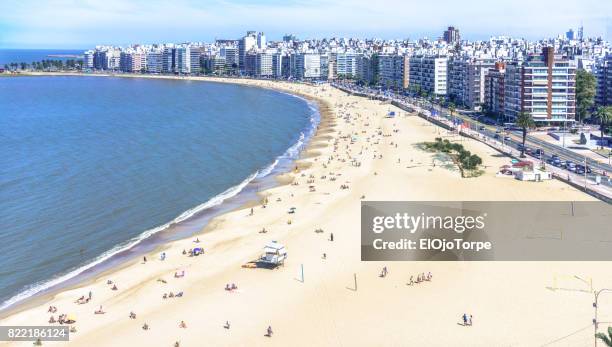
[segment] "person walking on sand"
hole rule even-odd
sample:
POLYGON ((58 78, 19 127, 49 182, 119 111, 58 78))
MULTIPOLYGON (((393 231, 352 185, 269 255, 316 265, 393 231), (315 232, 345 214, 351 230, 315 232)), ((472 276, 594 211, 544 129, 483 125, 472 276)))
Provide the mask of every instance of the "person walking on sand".
POLYGON ((332 241, 333 243, 334 239, 333 233, 330 233, 330 241, 332 241))
POLYGON ((466 313, 464 313, 462 317, 463 321, 463 325, 466 326, 468 325, 468 318, 466 313))
POLYGON ((147 260, 146 256, 143 256, 143 262, 146 263, 147 261, 147 260))
POLYGON ((472 316, 470 313, 469 318, 469 320, 468 325, 471 326, 472 326, 472 316))
POLYGON ((88 296, 88 300, 89 302, 92 298, 92 293, 93 292, 89 291, 88 296))

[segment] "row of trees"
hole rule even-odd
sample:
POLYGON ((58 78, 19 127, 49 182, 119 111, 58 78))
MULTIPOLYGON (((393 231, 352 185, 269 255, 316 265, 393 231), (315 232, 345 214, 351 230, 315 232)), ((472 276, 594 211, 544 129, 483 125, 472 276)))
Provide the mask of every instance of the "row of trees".
POLYGON ((47 59, 39 61, 30 63, 21 62, 19 63, 14 62, 9 64, 4 64, 4 69, 13 71, 20 70, 28 70, 47 71, 51 70, 55 71, 62 70, 78 70, 82 69, 83 64, 83 60, 71 59, 62 60, 50 59, 47 59))

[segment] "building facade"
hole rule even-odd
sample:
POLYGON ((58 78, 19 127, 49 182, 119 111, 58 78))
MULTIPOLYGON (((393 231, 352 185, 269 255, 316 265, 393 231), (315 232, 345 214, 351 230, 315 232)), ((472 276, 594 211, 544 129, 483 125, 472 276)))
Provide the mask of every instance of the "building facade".
POLYGON ((556 124, 575 121, 576 104, 575 93, 576 68, 574 62, 559 54, 555 54, 553 47, 544 47, 541 54, 530 54, 525 61, 509 63, 506 68, 505 81, 505 101, 504 110, 507 117, 515 119, 520 112, 528 112, 538 124, 556 124))

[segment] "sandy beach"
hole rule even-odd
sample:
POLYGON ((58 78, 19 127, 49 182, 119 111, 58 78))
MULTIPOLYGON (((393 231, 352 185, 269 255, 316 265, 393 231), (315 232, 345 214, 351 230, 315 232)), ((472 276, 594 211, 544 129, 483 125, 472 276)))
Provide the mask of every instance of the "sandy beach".
MULTIPOLYGON (((593 296, 575 276, 592 281, 594 288, 612 288, 611 264, 604 262, 361 262, 360 257, 360 200, 590 201, 594 198, 556 180, 536 183, 496 177, 496 170, 510 160, 482 143, 449 134, 422 119, 390 105, 354 96, 325 85, 316 86, 283 82, 190 77, 195 80, 206 80, 276 89, 315 100, 319 105, 322 117, 319 129, 293 170, 278 177, 280 186, 261 193, 262 201, 215 218, 199 235, 165 245, 166 260, 160 260, 159 252, 148 254, 146 263, 140 259, 78 287, 57 294, 41 304, 0 318, 0 325, 48 325, 48 306, 57 306, 58 312, 75 316, 77 332, 71 334, 71 342, 45 342, 44 346, 173 346, 178 341, 181 346, 455 346, 589 346, 593 344, 593 296), (458 170, 433 164, 433 154, 420 150, 416 145, 440 136, 462 143, 469 151, 483 157, 484 174, 476 178, 462 178, 458 170), (263 246, 273 239, 285 245, 290 255, 285 265, 275 270, 241 268, 261 254, 263 246), (405 285, 411 276, 431 272, 433 280, 412 286, 405 285), (189 258, 183 251, 202 246, 206 254, 189 258), (458 324, 463 313, 473 314, 473 325, 468 327, 458 324), (555 280, 575 290, 550 290, 555 280), (91 291, 92 299, 84 305, 74 302, 91 291), (163 299, 163 294, 183 292, 183 296, 163 299), (384 278, 377 276, 385 265, 390 273, 384 278), (239 289, 227 291, 224 286, 234 283, 239 289), (263 336, 270 325, 274 332, 272 337, 263 336), (396 111, 396 118, 384 118, 389 111, 396 111), (105 314, 93 314, 101 305, 105 314), (118 287, 113 291, 109 280, 118 287), (356 275, 358 288, 353 288, 356 275), (174 277, 184 271, 184 277, 174 277)), ((612 295, 602 301, 601 321, 612 321, 612 295)), ((32 346, 32 342, 8 343, 0 342, 1 346, 32 346)))

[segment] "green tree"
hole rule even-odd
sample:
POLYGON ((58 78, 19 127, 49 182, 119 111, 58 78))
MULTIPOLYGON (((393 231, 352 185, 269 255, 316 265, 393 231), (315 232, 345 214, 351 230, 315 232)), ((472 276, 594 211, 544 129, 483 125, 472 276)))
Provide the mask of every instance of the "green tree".
POLYGON ((594 75, 582 69, 578 69, 576 75, 576 96, 577 108, 576 108, 579 122, 580 121, 584 120, 592 109, 594 105, 594 101, 596 90, 596 79, 594 75))
POLYGON ((603 333, 599 333, 595 334, 595 336, 598 340, 599 339, 604 342, 605 345, 609 347, 612 347, 612 326, 610 327, 608 327, 607 333, 608 331, 608 336, 607 336, 603 333))
POLYGON ((596 112, 592 115, 598 120, 600 126, 601 136, 602 143, 605 135, 605 131, 607 127, 607 125, 611 123, 612 121, 612 106, 608 106, 604 107, 603 106, 598 108, 596 112))
POLYGON ((516 119, 516 123, 522 130, 522 145, 520 157, 523 158, 525 157, 524 153, 525 149, 525 145, 527 133, 528 129, 535 128, 535 122, 531 114, 527 112, 520 112, 516 119))

